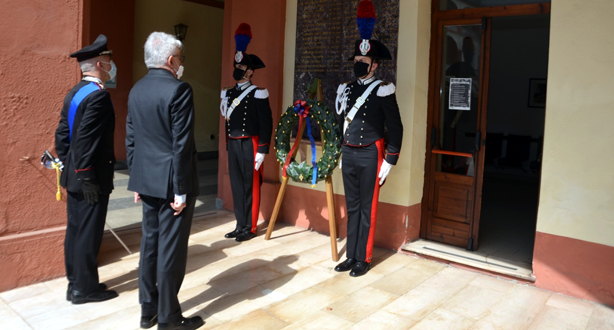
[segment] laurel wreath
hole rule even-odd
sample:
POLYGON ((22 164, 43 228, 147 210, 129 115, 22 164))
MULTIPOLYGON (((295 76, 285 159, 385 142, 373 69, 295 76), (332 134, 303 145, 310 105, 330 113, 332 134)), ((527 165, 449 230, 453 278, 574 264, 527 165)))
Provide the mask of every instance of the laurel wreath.
MULTIPOLYGON (((337 123, 333 113, 324 105, 313 100, 305 100, 309 107, 305 119, 315 121, 320 125, 321 131, 323 154, 316 164, 317 168, 317 181, 324 180, 333 173, 333 171, 338 165, 341 154, 341 128, 337 123)), ((282 115, 275 133, 275 146, 277 158, 283 168, 291 148, 290 141, 292 130, 299 121, 300 117, 294 110, 294 106, 290 106, 282 115)), ((312 181, 313 173, 313 166, 309 163, 304 162, 298 163, 293 157, 289 163, 286 174, 296 182, 301 182, 308 183, 312 181)), ((297 137, 298 142, 294 143, 300 143, 300 137, 297 137)))

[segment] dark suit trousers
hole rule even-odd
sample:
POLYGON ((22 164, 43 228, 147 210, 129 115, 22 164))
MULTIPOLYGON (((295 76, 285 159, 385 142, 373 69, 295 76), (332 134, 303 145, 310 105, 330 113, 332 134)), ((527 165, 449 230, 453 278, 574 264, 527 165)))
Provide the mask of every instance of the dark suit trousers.
POLYGON ((68 219, 64 246, 66 274, 69 282, 73 285, 73 289, 82 293, 89 293, 98 290, 99 286, 99 280, 97 258, 101 244, 109 199, 109 194, 100 194, 98 203, 91 205, 85 200, 82 193, 68 192, 67 201, 67 213, 68 219))
POLYGON ((243 139, 228 139, 228 153, 229 173, 233 198, 234 212, 237 219, 236 229, 248 232, 255 233, 257 228, 257 222, 259 214, 260 194, 260 187, 262 183, 262 179, 263 163, 258 171, 254 170, 255 162, 254 164, 258 143, 258 137, 252 137, 243 139))
POLYGON ((361 261, 371 262, 380 186, 378 176, 383 159, 383 139, 365 147, 353 147, 345 145, 342 148, 343 157, 342 164, 342 172, 348 217, 347 230, 347 258, 352 258, 361 261))
POLYGON ((177 296, 183 281, 186 268, 188 240, 197 196, 188 194, 186 200, 186 206, 178 216, 173 215, 174 211, 169 204, 173 202, 174 196, 166 199, 140 195, 143 205, 142 237, 140 251, 139 276, 139 300, 143 316, 152 316, 158 314, 158 321, 162 323, 175 322, 181 315, 181 308, 177 296))

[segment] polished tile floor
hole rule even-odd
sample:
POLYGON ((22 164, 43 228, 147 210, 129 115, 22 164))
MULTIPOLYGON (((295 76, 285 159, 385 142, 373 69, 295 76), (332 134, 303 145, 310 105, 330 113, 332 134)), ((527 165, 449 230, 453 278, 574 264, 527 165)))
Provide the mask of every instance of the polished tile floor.
MULTIPOLYGON (((224 210, 194 219, 190 242, 188 266, 180 297, 185 316, 200 315, 207 321, 202 329, 515 329, 614 329, 614 310, 606 306, 545 291, 523 284, 453 267, 432 261, 375 248, 374 268, 364 277, 352 278, 346 273, 334 273, 335 262, 331 261, 329 237, 312 231, 278 223, 270 241, 264 241, 265 224, 261 224, 258 238, 240 244, 223 238, 223 234, 235 228, 233 214, 224 210)), ((108 302, 73 305, 65 301, 66 280, 62 278, 0 293, 0 329, 138 329, 140 310, 138 303, 137 276, 138 252, 130 255, 110 236, 106 236, 101 257, 100 275, 102 280, 119 293, 119 297, 108 302)), ((133 251, 138 251, 139 232, 134 230, 118 232, 133 251)), ((343 252, 344 240, 339 242, 339 250, 343 252)))
MULTIPOLYGON (((129 172, 125 166, 122 162, 115 171, 114 176, 114 189, 110 197, 106 221, 107 227, 116 230, 131 226, 140 226, 142 215, 142 211, 141 204, 134 204, 134 193, 127 190, 129 178, 129 172)), ((218 159, 215 158, 211 159, 198 160, 200 191, 196 204, 195 214, 205 213, 216 209, 217 185, 218 159)))

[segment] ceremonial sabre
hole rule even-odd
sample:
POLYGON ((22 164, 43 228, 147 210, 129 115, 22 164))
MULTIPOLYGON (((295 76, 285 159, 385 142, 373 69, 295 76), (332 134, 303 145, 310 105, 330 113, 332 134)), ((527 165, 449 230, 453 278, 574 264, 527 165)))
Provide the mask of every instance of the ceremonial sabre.
MULTIPOLYGON (((57 179, 57 185, 56 200, 61 202, 62 197, 60 181, 61 172, 64 166, 62 162, 57 158, 53 157, 49 151, 45 149, 45 151, 41 157, 41 163, 45 168, 52 169, 56 169, 57 179)), ((132 253, 127 246, 119 237, 111 227, 105 222, 105 224, 113 235, 120 243, 126 250, 129 254, 133 254, 132 253)))
POLYGON ((56 200, 59 201, 62 199, 62 195, 60 185, 60 180, 61 172, 63 169, 63 163, 59 159, 52 156, 48 150, 45 151, 41 157, 41 164, 45 167, 49 169, 56 169, 57 183, 56 200))

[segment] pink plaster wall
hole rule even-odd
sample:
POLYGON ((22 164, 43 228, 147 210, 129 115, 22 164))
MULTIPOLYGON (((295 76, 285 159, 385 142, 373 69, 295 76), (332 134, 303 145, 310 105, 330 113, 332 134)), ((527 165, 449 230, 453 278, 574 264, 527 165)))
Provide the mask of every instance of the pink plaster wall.
MULTIPOLYGON (((273 126, 275 128, 282 112, 283 76, 286 0, 261 0, 257 1, 241 0, 226 0, 224 11, 224 32, 222 50, 222 79, 220 88, 236 84, 232 78, 233 60, 235 50, 234 33, 240 23, 246 22, 251 25, 253 37, 247 49, 247 53, 259 55, 267 67, 257 70, 253 79, 254 84, 268 89, 273 118, 273 126)), ((228 174, 228 167, 224 126, 223 120, 220 115, 220 130, 218 182, 218 198, 223 199, 225 209, 233 210, 232 196, 228 174)), ((275 202, 276 193, 279 188, 278 169, 278 164, 274 156, 274 150, 271 145, 269 155, 265 157, 264 166, 264 188, 275 193, 262 194, 261 201, 261 210, 271 210, 275 202)))
POLYGON ((31 0, 3 2, 3 10, 7 13, 0 22, 0 52, 0 157, 0 180, 2 187, 0 198, 0 292, 17 287, 64 275, 63 244, 66 223, 65 198, 59 202, 55 200, 56 184, 56 172, 40 166, 40 157, 46 148, 54 154, 54 134, 58 123, 63 100, 66 94, 81 78, 79 65, 68 55, 92 41, 101 32, 109 37, 109 48, 114 50, 114 60, 118 66, 118 88, 111 92, 117 115, 116 152, 119 159, 125 158, 124 144, 127 95, 131 87, 134 11, 134 0, 31 0))
POLYGON ((5 14, 0 22, 0 52, 0 147, 0 181, 2 185, 0 196, 0 267, 2 274, 0 281, 0 291, 61 275, 63 267, 61 260, 63 229, 58 233, 56 229, 65 225, 65 202, 55 201, 56 181, 55 172, 41 167, 39 160, 44 150, 48 149, 54 153, 54 137, 64 96, 79 78, 80 73, 77 64, 67 56, 80 47, 81 9, 80 0, 31 0, 27 1, 5 1, 2 7, 5 14), (37 233, 25 238, 19 235, 24 233, 37 233))
POLYGON ((533 271, 536 278, 535 286, 548 290, 597 302, 614 307, 614 247, 546 233, 538 232, 536 234, 533 261, 533 271))
POLYGON ((132 87, 132 77, 134 32, 135 0, 85 0, 89 5, 89 15, 85 14, 89 19, 85 21, 87 33, 84 37, 84 44, 88 44, 94 41, 99 34, 105 34, 108 39, 108 48, 113 50, 113 60, 118 68, 117 81, 117 87, 109 89, 116 114, 115 139, 115 155, 118 160, 126 160, 125 144, 126 128, 127 105, 129 92, 132 87))

